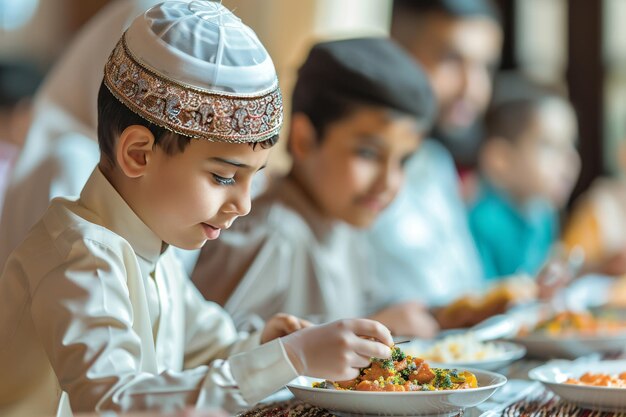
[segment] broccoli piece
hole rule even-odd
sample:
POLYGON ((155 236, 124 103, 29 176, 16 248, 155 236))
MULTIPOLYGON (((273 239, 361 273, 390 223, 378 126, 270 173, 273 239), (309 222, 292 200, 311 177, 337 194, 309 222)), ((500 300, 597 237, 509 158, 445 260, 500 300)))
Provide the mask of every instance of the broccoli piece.
POLYGON ((401 371, 400 373, 403 378, 408 381, 409 380, 409 376, 413 373, 412 372, 416 370, 417 368, 414 362, 409 362, 411 363, 408 363, 406 368, 401 371))
POLYGON ((392 353, 391 360, 394 361, 401 361, 406 358, 406 354, 399 348, 398 347, 394 347, 392 353))
POLYGON ((383 369, 394 370, 395 368, 394 364, 392 360, 382 360, 381 362, 381 366, 383 369))
POLYGON ((371 362, 374 363, 379 363, 381 367, 381 368, 389 370, 395 370, 395 367, 393 362, 391 359, 387 359, 371 358, 371 362))
POLYGON ((452 381, 449 374, 443 369, 434 369, 435 375, 432 385, 438 388, 452 388, 453 386, 452 381))

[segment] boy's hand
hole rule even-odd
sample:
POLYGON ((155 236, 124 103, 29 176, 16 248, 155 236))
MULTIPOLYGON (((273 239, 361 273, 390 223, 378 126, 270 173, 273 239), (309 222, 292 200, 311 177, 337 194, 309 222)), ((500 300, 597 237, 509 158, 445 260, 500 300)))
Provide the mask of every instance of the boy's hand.
POLYGON ((390 306, 376 313, 369 318, 376 320, 388 327, 394 335, 425 338, 432 338, 439 332, 439 326, 437 322, 427 309, 417 302, 409 301, 390 306))
POLYGON ((263 344, 280 337, 288 335, 294 332, 312 325, 311 323, 295 316, 283 313, 279 313, 270 318, 264 328, 261 337, 261 344, 263 344))
POLYGON ((347 380, 352 379, 359 375, 360 368, 369 366, 372 357, 385 359, 390 357, 393 340, 389 331, 385 326, 378 322, 366 319, 353 319, 351 320, 342 320, 322 325, 307 328, 282 338, 287 353, 298 374, 333 380, 347 380))

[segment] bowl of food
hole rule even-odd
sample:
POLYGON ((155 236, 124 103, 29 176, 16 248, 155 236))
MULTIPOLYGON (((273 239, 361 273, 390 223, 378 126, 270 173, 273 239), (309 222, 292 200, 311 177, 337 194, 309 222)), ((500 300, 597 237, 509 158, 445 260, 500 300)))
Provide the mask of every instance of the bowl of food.
POLYGON ((592 314, 588 312, 563 311, 553 314, 545 319, 539 320, 533 325, 523 326, 518 335, 510 340, 525 346, 530 356, 544 358, 556 357, 567 358, 574 358, 593 353, 599 353, 606 354, 623 352, 626 348, 626 322, 621 319, 592 314))
POLYGON ((394 348, 394 354, 390 360, 382 360, 374 359, 369 367, 362 369, 358 377, 349 381, 328 381, 307 377, 301 377, 291 382, 287 387, 297 399, 332 411, 365 415, 401 415, 424 416, 430 415, 451 416, 457 414, 466 408, 476 406, 489 398, 498 388, 507 382, 504 376, 488 371, 476 369, 456 369, 431 367, 427 361, 404 354, 399 348, 394 348))
POLYGON ((542 383, 564 400, 575 404, 581 407, 601 411, 623 411, 626 407, 626 360, 621 360, 590 362, 565 361, 561 360, 550 362, 534 369, 529 372, 529 377, 542 383))
POLYGON ((459 334, 453 334, 438 340, 413 340, 402 348, 408 354, 428 360, 434 366, 458 368, 474 368, 488 370, 498 370, 523 357, 526 352, 525 347, 519 344, 505 341, 483 341, 476 339, 471 332, 459 334))

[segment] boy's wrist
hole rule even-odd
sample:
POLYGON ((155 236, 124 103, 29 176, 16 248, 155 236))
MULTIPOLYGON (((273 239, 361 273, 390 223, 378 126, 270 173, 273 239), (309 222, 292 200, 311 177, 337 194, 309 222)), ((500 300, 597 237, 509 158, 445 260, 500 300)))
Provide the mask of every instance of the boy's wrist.
POLYGON ((298 375, 303 375, 305 372, 305 365, 302 360, 299 354, 293 346, 289 342, 287 337, 280 338, 288 358, 298 375))

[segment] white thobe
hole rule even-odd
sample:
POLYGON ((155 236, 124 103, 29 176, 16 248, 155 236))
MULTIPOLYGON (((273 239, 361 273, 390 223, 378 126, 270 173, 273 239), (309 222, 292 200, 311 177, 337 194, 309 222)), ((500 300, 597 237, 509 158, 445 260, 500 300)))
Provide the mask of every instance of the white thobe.
POLYGON ((215 241, 208 242, 203 249, 193 274, 193 280, 206 298, 220 302, 233 317, 238 326, 244 326, 256 317, 266 319, 279 312, 285 312, 320 322, 363 316, 373 313, 385 304, 386 293, 377 286, 368 246, 361 231, 339 221, 329 219, 321 215, 295 182, 287 177, 276 182, 268 191, 253 201, 251 213, 238 220, 215 241))
POLYGON ((486 284, 480 258, 469 228, 466 209, 461 198, 459 180, 451 157, 447 150, 437 142, 427 139, 418 152, 409 159, 406 166, 406 180, 394 202, 382 213, 368 233, 370 243, 375 250, 377 275, 393 295, 396 301, 419 300, 430 306, 444 305, 469 292, 480 292, 486 284))
POLYGON ((8 261, 0 282, 0 415, 7 417, 53 414, 61 391, 67 391, 73 411, 158 409, 164 411, 194 405, 199 407, 220 406, 231 409, 246 403, 255 403, 297 376, 279 339, 258 347, 259 334, 245 338, 238 334, 228 314, 215 304, 205 300, 186 277, 172 249, 163 250, 164 244, 136 215, 97 168, 77 200, 56 199, 8 261))

